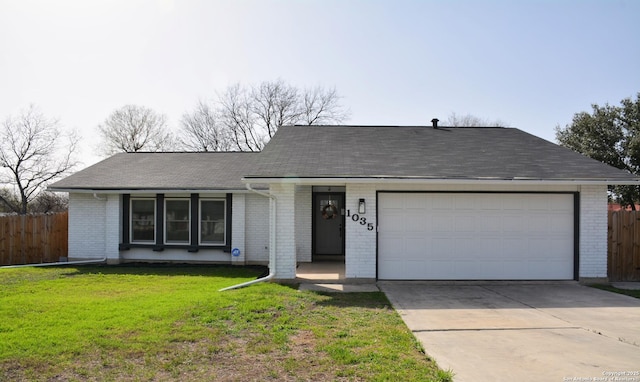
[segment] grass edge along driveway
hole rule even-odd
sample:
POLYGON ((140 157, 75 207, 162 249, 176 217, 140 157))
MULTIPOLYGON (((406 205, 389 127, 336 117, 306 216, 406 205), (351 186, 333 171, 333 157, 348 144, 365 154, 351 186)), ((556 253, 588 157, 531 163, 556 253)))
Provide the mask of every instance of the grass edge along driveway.
POLYGON ((245 381, 249 380, 324 381, 377 381, 392 380, 415 381, 449 381, 452 373, 443 371, 429 358, 382 293, 326 294, 298 290, 291 286, 267 283, 225 292, 216 292, 219 288, 254 279, 263 269, 219 266, 141 266, 130 265, 0 269, 0 380, 26 380, 30 381, 73 380, 192 380, 245 381))

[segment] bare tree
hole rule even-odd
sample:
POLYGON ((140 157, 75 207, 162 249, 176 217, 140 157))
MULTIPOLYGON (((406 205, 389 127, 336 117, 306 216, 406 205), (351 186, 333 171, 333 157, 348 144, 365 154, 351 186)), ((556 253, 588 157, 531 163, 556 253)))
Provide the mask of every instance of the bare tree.
POLYGON ((217 106, 217 115, 231 143, 231 148, 242 151, 260 151, 280 126, 299 124, 311 125, 322 124, 338 124, 344 122, 349 116, 349 111, 340 104, 340 97, 335 89, 326 89, 320 86, 302 91, 297 88, 287 84, 281 80, 263 82, 257 85, 245 86, 238 84, 229 87, 222 93, 218 95, 217 106))
POLYGON ((58 194, 51 192, 47 191, 43 191, 38 194, 30 203, 28 209, 29 213, 41 214, 62 212, 68 210, 68 206, 69 200, 67 194, 58 194))
POLYGON ((452 112, 443 126, 460 127, 505 127, 507 124, 500 120, 491 121, 469 114, 460 115, 452 112))
POLYGON ((264 82, 252 88, 251 92, 252 110, 260 126, 266 130, 266 134, 268 138, 272 137, 280 126, 295 124, 300 120, 301 113, 299 92, 297 88, 286 84, 281 79, 273 82, 264 82))
POLYGON ((183 114, 180 124, 182 133, 178 139, 185 150, 192 151, 227 151, 231 149, 231 143, 228 131, 223 124, 219 115, 218 111, 204 101, 200 100, 195 108, 192 112, 183 114))
POLYGON ((227 87, 226 91, 219 96, 219 109, 223 124, 229 133, 231 141, 235 149, 242 151, 260 151, 264 146, 265 142, 263 130, 265 130, 264 126, 259 126, 253 111, 254 110, 253 103, 250 93, 239 84, 227 87))
POLYGON ((0 133, 0 166, 3 170, 0 174, 0 182, 13 187, 18 200, 7 197, 5 193, 0 194, 0 202, 13 211, 20 214, 26 214, 29 202, 45 187, 47 183, 63 175, 75 166, 76 162, 72 158, 79 139, 75 134, 62 134, 57 120, 47 118, 32 104, 28 109, 23 111, 16 117, 7 117, 3 123, 0 133))
POLYGON ((327 89, 319 86, 305 90, 302 101, 302 109, 301 118, 303 123, 307 125, 339 124, 348 119, 351 113, 340 104, 340 97, 335 88, 327 89))
POLYGON ((14 206, 19 206, 20 204, 19 198, 16 195, 11 189, 6 188, 2 188, 0 191, 0 213, 16 213, 16 207, 14 206))
POLYGON ((156 112, 149 108, 135 105, 125 105, 108 116, 104 123, 98 126, 102 141, 101 151, 106 155, 111 155, 118 152, 159 151, 167 151, 172 149, 174 145, 173 138, 167 127, 165 115, 156 112))

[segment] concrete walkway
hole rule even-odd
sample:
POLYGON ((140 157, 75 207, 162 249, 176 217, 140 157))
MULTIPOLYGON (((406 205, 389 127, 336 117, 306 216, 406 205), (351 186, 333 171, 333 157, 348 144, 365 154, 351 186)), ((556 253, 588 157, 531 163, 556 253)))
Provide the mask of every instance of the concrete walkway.
POLYGON ((640 382, 640 300, 579 285, 575 283, 495 283, 447 285, 415 282, 379 282, 378 286, 388 297, 408 326, 441 368, 455 372, 454 381, 592 381, 597 380, 612 381, 621 376, 632 379, 617 379, 640 382))
POLYGON ((335 284, 331 283, 327 284, 309 283, 304 283, 299 285, 299 290, 304 290, 324 292, 333 293, 348 293, 371 292, 379 292, 379 288, 374 284, 335 284))

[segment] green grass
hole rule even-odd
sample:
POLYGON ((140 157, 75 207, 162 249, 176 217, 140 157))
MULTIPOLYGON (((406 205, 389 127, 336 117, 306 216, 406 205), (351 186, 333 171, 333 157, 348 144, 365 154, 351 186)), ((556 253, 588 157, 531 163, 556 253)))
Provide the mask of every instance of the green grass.
POLYGON ((640 290, 630 290, 617 288, 610 285, 600 284, 594 284, 596 285, 591 285, 592 287, 612 292, 621 294, 626 295, 640 299, 640 290))
POLYGON ((196 266, 88 266, 84 267, 0 269, 0 380, 48 381, 123 380, 212 380, 235 381, 257 380, 372 381, 450 381, 452 373, 440 370, 424 351, 382 293, 327 294, 299 291, 292 286, 265 283, 221 293, 218 289, 255 278, 263 270, 252 268, 196 266))

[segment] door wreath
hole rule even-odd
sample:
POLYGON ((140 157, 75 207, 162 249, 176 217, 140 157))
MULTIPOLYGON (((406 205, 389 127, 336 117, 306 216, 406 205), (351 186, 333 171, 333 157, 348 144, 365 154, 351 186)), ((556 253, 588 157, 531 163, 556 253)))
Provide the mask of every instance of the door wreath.
POLYGON ((337 209, 335 205, 331 204, 328 204, 323 207, 321 211, 322 213, 322 218, 326 220, 333 219, 337 218, 337 209))

